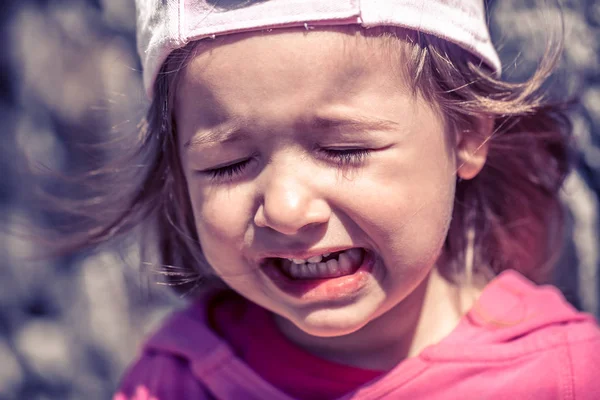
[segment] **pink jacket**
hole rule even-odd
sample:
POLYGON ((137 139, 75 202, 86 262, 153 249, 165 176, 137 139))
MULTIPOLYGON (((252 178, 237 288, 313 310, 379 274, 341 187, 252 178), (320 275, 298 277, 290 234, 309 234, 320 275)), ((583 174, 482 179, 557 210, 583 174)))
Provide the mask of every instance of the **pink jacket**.
MULTIPOLYGON (((407 359, 383 376, 346 395, 341 399, 449 399, 600 399, 600 330, 592 316, 575 311, 564 299, 556 288, 548 286, 537 287, 516 272, 506 271, 488 285, 473 309, 463 317, 456 329, 442 341, 423 350, 419 356, 407 359)), ((205 303, 197 302, 186 309, 172 316, 144 346, 141 356, 127 373, 115 400, 232 399, 256 399, 291 400, 288 396, 266 382, 233 353, 227 344, 205 324, 205 303)))

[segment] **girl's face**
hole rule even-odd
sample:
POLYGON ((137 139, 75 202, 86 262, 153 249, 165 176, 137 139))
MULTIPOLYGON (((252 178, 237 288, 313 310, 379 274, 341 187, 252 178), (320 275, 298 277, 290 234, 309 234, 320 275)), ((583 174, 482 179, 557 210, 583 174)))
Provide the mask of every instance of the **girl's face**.
POLYGON ((210 41, 186 66, 176 96, 175 114, 182 164, 186 177, 198 233, 205 257, 224 282, 241 295, 288 320, 304 332, 314 336, 337 336, 352 333, 403 302, 426 278, 436 262, 448 230, 454 195, 458 137, 447 132, 440 114, 418 95, 413 95, 398 65, 406 61, 381 41, 332 31, 310 31, 293 29, 269 33, 250 33, 210 41), (306 260, 314 256, 313 263, 296 264, 288 259, 306 260), (320 262, 319 255, 333 253, 320 262))

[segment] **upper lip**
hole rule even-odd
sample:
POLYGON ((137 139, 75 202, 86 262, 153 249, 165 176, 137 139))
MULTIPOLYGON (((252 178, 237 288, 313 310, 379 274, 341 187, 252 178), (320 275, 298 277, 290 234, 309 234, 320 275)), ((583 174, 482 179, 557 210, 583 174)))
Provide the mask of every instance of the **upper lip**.
POLYGON ((355 248, 360 248, 357 246, 341 246, 337 247, 317 248, 305 251, 281 251, 265 252, 260 254, 259 259, 261 263, 265 261, 270 258, 281 258, 302 260, 306 260, 312 257, 321 255, 327 253, 331 253, 338 252, 355 248))

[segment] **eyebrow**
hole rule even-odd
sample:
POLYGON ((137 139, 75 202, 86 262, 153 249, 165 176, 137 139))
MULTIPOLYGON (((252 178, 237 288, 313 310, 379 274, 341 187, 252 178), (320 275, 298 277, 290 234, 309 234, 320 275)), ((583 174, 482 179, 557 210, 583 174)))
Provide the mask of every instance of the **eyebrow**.
POLYGON ((250 135, 247 131, 243 129, 241 122, 237 121, 222 124, 208 130, 203 131, 193 135, 189 140, 184 143, 184 148, 189 148, 211 143, 228 143, 250 139, 250 135))
MULTIPOLYGON (((317 131, 337 129, 346 129, 358 131, 390 131, 398 128, 398 123, 393 121, 362 116, 317 116, 307 121, 302 121, 295 125, 300 129, 304 127, 317 131)), ((250 139, 251 136, 240 120, 223 124, 197 134, 184 143, 184 148, 189 148, 211 143, 231 143, 250 139)))
POLYGON ((324 116, 318 116, 313 119, 309 125, 312 129, 321 130, 346 128, 359 131, 376 130, 383 130, 385 131, 397 129, 399 125, 398 123, 393 121, 383 119, 354 115, 343 115, 341 116, 332 117, 324 116))

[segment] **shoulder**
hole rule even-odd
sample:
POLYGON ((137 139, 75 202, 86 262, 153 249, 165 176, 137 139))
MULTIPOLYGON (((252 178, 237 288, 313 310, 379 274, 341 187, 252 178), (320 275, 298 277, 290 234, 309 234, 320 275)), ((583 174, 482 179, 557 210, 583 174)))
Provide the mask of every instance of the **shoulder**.
POLYGON ((210 397, 199 381, 195 378, 190 369, 188 360, 161 352, 145 351, 141 356, 128 370, 124 376, 119 389, 112 400, 168 400, 192 398, 197 399, 209 399, 210 397))
POLYGON ((566 352, 565 356, 567 363, 564 368, 565 377, 571 382, 573 390, 571 398, 578 399, 600 399, 600 330, 596 324, 589 323, 582 326, 576 331, 566 333, 567 341, 565 348, 566 352))
POLYGON ((510 348, 512 355, 521 359, 524 369, 541 374, 545 373, 556 378, 557 392, 563 393, 564 398, 577 399, 600 399, 600 329, 597 322, 592 315, 578 311, 569 304, 558 289, 549 285, 537 286, 515 272, 507 271, 494 282, 480 305, 494 321, 507 322, 498 324, 485 323, 488 332, 493 343, 502 345, 503 349, 510 348))
POLYGON ((198 300, 183 310, 173 313, 161 326, 158 330, 145 341, 141 353, 135 362, 128 368, 123 377, 118 392, 112 400, 165 400, 190 398, 199 399, 206 399, 211 398, 201 379, 197 375, 198 371, 207 368, 206 364, 215 358, 216 352, 223 347, 221 340, 207 327, 205 316, 205 300, 198 300))

